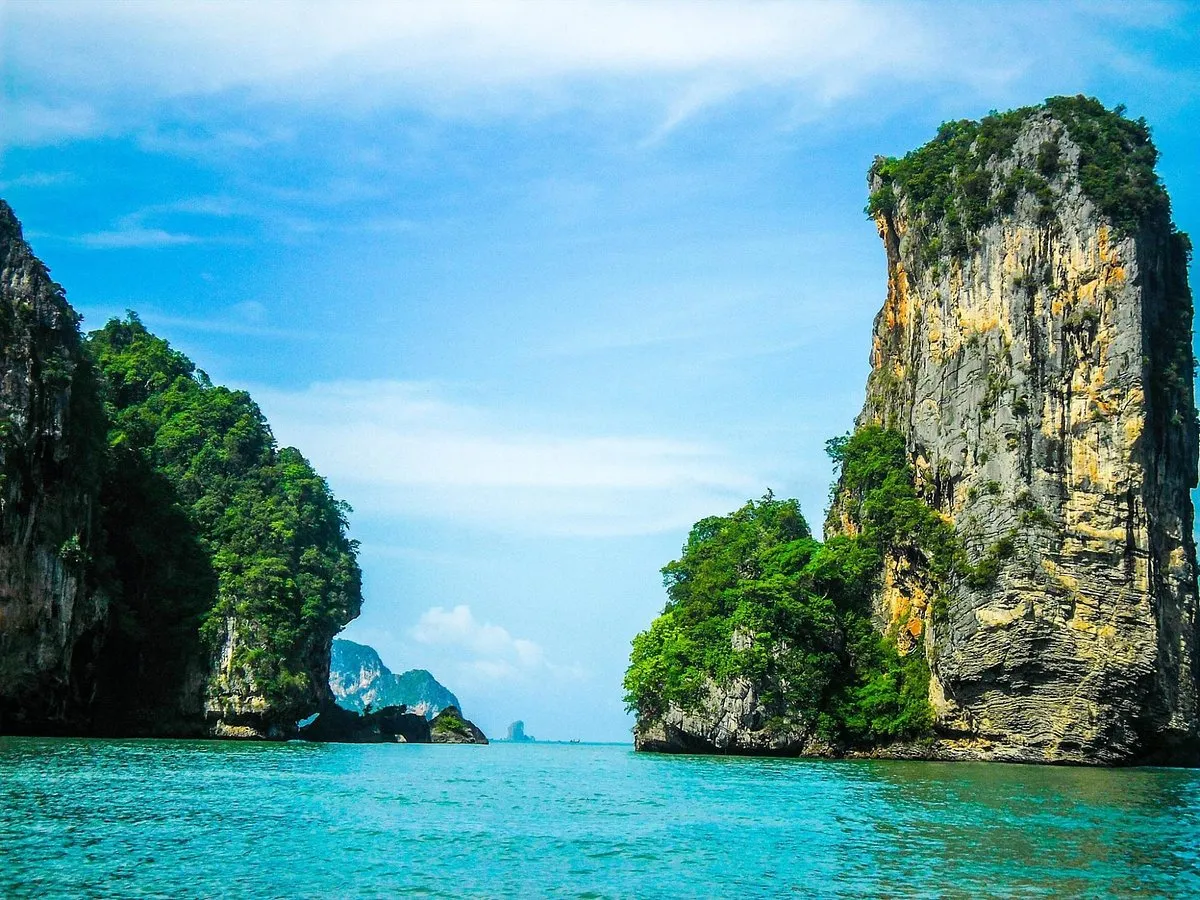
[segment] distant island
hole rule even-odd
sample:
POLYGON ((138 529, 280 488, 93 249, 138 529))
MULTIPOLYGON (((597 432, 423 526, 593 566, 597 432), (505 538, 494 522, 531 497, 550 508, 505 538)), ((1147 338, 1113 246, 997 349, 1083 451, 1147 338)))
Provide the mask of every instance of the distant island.
POLYGON ((525 723, 521 720, 517 720, 510 724, 507 730, 506 741, 517 743, 535 742, 536 738, 525 733, 525 723))
POLYGON ((443 710, 452 707, 462 709, 457 697, 440 683, 427 670, 415 669, 396 675, 386 666, 373 648, 344 639, 336 639, 332 642, 329 684, 338 705, 348 710, 362 712, 369 708, 376 710, 389 706, 404 705, 410 713, 422 715, 431 720, 443 710))

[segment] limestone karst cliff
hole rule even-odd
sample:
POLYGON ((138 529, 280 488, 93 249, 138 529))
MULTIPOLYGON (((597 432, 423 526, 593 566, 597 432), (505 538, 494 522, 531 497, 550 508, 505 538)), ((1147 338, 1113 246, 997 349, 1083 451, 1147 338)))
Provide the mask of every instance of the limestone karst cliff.
POLYGON ((409 712, 432 719, 448 707, 462 708, 458 699, 426 670, 408 670, 397 676, 386 666, 373 648, 344 639, 335 639, 332 646, 329 683, 335 700, 340 707, 360 713, 369 707, 377 710, 387 706, 404 705, 409 712))
MULTIPOLYGON (((1040 107, 944 127, 935 142, 901 160, 878 160, 871 173, 872 211, 887 254, 888 296, 875 324, 867 398, 858 424, 879 423, 903 434, 921 496, 951 523, 972 557, 994 568, 993 579, 931 579, 920 547, 899 548, 888 558, 875 610, 879 627, 900 633, 904 651, 928 655, 937 728, 944 751, 988 758, 1062 762, 1197 761, 1197 596, 1190 490, 1197 482, 1197 424, 1193 401, 1192 304, 1186 276, 1191 244, 1172 227, 1167 198, 1153 171, 1156 154, 1145 127, 1084 98, 1057 98, 1040 107)), ((842 503, 830 514, 833 530, 854 531, 855 513, 842 503)))
POLYGON ((1174 228, 1147 126, 1093 100, 1076 97, 941 127, 934 141, 900 159, 877 159, 871 170, 869 211, 884 242, 888 296, 875 322, 866 400, 853 435, 829 444, 840 471, 821 546, 803 528, 775 526, 779 504, 770 497, 726 517, 697 522, 681 557, 663 570, 669 598, 665 612, 635 642, 626 688, 639 749, 696 752, 894 756, 1094 764, 1155 762, 1198 766, 1196 557, 1190 492, 1197 478, 1197 421, 1193 397, 1192 304, 1187 278, 1191 242, 1174 228))
POLYGON ((96 539, 96 510, 105 427, 91 365, 83 351, 77 316, 43 264, 33 255, 9 206, 0 200, 0 724, 49 730, 68 728, 75 709, 87 702, 92 665, 108 603, 89 578, 88 559, 96 539))
POLYGON ((362 586, 355 545, 347 536, 346 508, 296 448, 278 447, 261 412, 247 394, 218 386, 132 314, 81 338, 78 316, 26 243, 10 207, 0 204, 0 732, 288 738, 299 721, 332 701, 328 681, 332 637, 360 611, 362 586))

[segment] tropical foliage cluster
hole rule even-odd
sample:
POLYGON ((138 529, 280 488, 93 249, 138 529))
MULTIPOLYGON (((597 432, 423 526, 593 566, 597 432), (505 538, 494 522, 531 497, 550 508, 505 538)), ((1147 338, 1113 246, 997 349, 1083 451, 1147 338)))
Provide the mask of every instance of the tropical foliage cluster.
POLYGON ((246 393, 217 386, 186 357, 152 334, 132 312, 125 320, 114 319, 88 336, 87 346, 96 365, 109 422, 107 471, 101 496, 102 527, 106 544, 93 563, 112 600, 114 632, 110 640, 129 648, 121 666, 135 659, 143 677, 135 679, 139 693, 154 684, 169 692, 181 676, 181 662, 199 653, 211 657, 233 621, 242 636, 230 668, 231 680, 264 695, 281 714, 311 706, 310 650, 327 641, 359 611, 362 590, 355 545, 346 535, 348 507, 334 498, 327 484, 295 448, 279 448, 259 408, 246 393))
POLYGON ((735 678, 746 678, 759 687, 768 716, 762 726, 777 731, 815 734, 843 745, 867 745, 926 735, 933 723, 928 698, 929 671, 923 651, 900 655, 894 634, 880 634, 871 623, 871 602, 888 550, 914 553, 935 577, 961 573, 968 564, 952 528, 919 498, 900 434, 872 425, 827 446, 841 473, 835 487, 841 507, 858 526, 857 534, 834 536, 823 544, 814 539, 795 500, 778 500, 770 493, 728 515, 703 519, 692 528, 680 557, 662 568, 668 598, 663 614, 634 639, 631 663, 624 681, 627 705, 643 719, 654 719, 670 704, 696 709, 710 685, 725 685, 735 678))
POLYGON ((878 180, 865 210, 871 216, 894 213, 900 195, 906 199, 908 212, 927 233, 923 248, 932 261, 944 251, 961 256, 972 248, 975 235, 1003 212, 1011 212, 1022 193, 1037 198, 1039 219, 1049 224, 1056 216, 1051 182, 1063 172, 1060 136, 1044 141, 1033 158, 1020 160, 1004 174, 996 163, 1010 158, 1023 124, 1032 116, 1046 111, 1065 128, 1068 138, 1079 147, 1078 174, 1080 189, 1121 232, 1132 233, 1148 222, 1163 222, 1169 215, 1169 198, 1155 171, 1157 155, 1145 119, 1129 120, 1122 105, 1108 111, 1097 99, 1082 96, 1049 98, 1043 105, 990 114, 979 121, 963 120, 944 123, 932 141, 900 158, 878 158, 871 170, 878 180))

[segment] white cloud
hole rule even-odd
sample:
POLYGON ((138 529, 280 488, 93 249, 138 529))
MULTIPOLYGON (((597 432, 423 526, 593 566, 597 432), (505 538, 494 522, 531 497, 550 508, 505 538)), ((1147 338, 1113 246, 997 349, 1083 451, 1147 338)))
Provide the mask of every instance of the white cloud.
POLYGON ((595 435, 541 430, 443 397, 434 385, 387 381, 348 381, 313 385, 298 393, 260 387, 251 389, 282 443, 298 445, 359 512, 445 518, 472 525, 534 533, 605 535, 647 533, 687 527, 699 517, 738 504, 763 486, 729 461, 720 451, 690 442, 655 436, 595 435))
MULTIPOLYGON (((238 94, 246 102, 301 102, 349 112, 400 104, 457 116, 492 112, 527 115, 584 104, 651 103, 658 113, 657 138, 700 110, 750 89, 779 87, 797 105, 818 110, 865 92, 871 85, 920 83, 938 91, 954 85, 997 92, 1032 70, 1129 62, 1104 43, 1104 27, 1130 15, 1121 5, 1020 3, 988 4, 982 13, 964 5, 839 2, 633 2, 629 0, 529 0, 323 3, 91 2, 7 2, 6 67, 27 89, 6 114, 17 125, 9 139, 35 141, 99 131, 100 109, 131 127, 139 115, 154 116, 156 100, 238 94), (44 97, 71 97, 51 105, 44 97)), ((226 146, 254 148, 272 136, 236 129, 213 138, 226 146)), ((146 140, 188 141, 187 135, 153 135, 146 140)), ((1171 6, 1153 18, 1170 22, 1171 6)))
POLYGON ((424 612, 411 632, 411 637, 419 643, 454 650, 459 669, 476 677, 479 681, 508 680, 541 672, 578 676, 582 674, 577 668, 557 665, 547 660, 542 648, 531 640, 513 637, 508 630, 498 625, 482 622, 475 617, 468 605, 460 604, 451 609, 435 606, 424 612))
POLYGON ((0 117, 3 121, 3 126, 0 130, 0 146, 35 145, 71 139, 96 137, 103 131, 102 118, 94 106, 85 100, 73 101, 66 104, 49 104, 30 97, 16 101, 0 97, 0 117))
POLYGON ((82 245, 96 249, 156 248, 187 245, 199 242, 201 238, 191 235, 171 232, 161 228, 151 228, 135 225, 129 225, 114 229, 81 235, 77 240, 82 245))
POLYGON ((718 69, 755 73, 758 78, 789 77, 828 80, 830 62, 839 61, 860 72, 915 59, 927 49, 915 16, 895 8, 882 16, 877 8, 857 2, 709 3, 578 0, 569 4, 544 0, 419 3, 367 2, 339 5, 298 2, 267 4, 194 2, 100 4, 62 0, 56 3, 11 2, 9 39, 17 62, 53 78, 51 55, 35 50, 35 41, 51 32, 70 45, 86 44, 97 51, 84 59, 58 48, 59 72, 69 81, 86 72, 93 84, 112 86, 147 83, 163 94, 211 93, 244 86, 304 93, 365 81, 442 83, 445 89, 458 90, 592 74, 686 73, 718 69), (119 51, 125 66, 106 64, 119 51))

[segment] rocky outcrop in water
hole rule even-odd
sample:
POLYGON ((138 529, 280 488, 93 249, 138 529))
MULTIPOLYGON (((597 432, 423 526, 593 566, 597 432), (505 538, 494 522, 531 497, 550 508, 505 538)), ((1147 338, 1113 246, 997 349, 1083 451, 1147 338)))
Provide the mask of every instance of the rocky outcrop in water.
POLYGON ((442 710, 430 723, 432 743, 457 744, 487 744, 488 740, 482 731, 471 722, 463 718, 459 709, 453 705, 442 710))
POLYGON ((305 740, 320 742, 349 743, 431 743, 431 730, 429 722, 423 715, 409 712, 403 705, 389 706, 365 713, 354 712, 332 703, 326 705, 315 719, 300 729, 300 737, 305 740))
POLYGON ((431 721, 421 714, 408 711, 404 705, 387 706, 377 710, 355 712, 334 704, 327 704, 313 721, 300 728, 300 737, 308 741, 343 743, 429 743, 488 744, 487 737, 474 724, 462 718, 457 707, 448 707, 431 721))
POLYGON ((80 708, 89 702, 94 661, 101 646, 108 604, 90 574, 105 428, 92 367, 82 349, 77 316, 44 265, 33 255, 9 206, 0 200, 0 729, 70 730, 80 708))
MULTIPOLYGON (((1153 173, 1155 154, 1145 128, 1080 97, 984 121, 984 127, 947 126, 936 142, 901 161, 879 161, 871 174, 872 209, 887 255, 888 297, 876 321, 866 401, 858 424, 878 423, 903 433, 923 498, 946 518, 990 578, 931 579, 921 546, 898 547, 888 560, 875 609, 879 627, 898 635, 903 651, 928 655, 939 742, 933 754, 1041 762, 1197 761, 1197 596, 1191 489, 1197 482, 1197 424, 1193 402, 1192 305, 1186 277, 1191 243, 1172 228, 1166 196, 1153 173)), ((831 530, 854 533, 855 515, 842 504, 831 512, 831 530)))
POLYGON ((525 728, 525 723, 521 720, 517 720, 510 724, 507 730, 505 741, 516 743, 523 743, 536 742, 536 738, 526 733, 525 728))
POLYGON ((694 752, 877 756, 1115 765, 1143 762, 1200 765, 1197 695, 1197 582, 1191 491, 1197 480, 1197 418, 1193 399, 1192 302, 1187 280, 1191 241, 1173 227, 1147 126, 1085 97, 943 125, 934 141, 900 159, 877 159, 871 171, 869 211, 884 242, 888 297, 876 319, 866 400, 854 434, 828 444, 840 472, 822 546, 809 539, 807 528, 778 528, 784 507, 770 498, 694 525, 681 558, 663 569, 669 600, 662 616, 636 638, 625 682, 637 749, 694 752))

